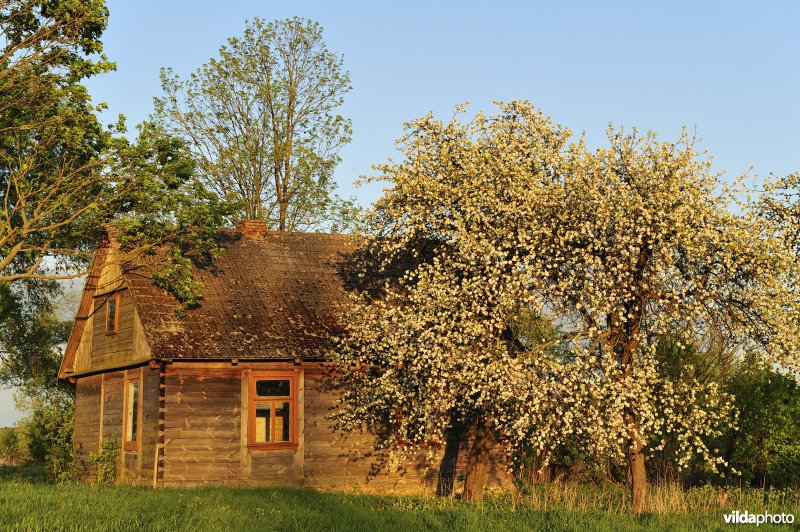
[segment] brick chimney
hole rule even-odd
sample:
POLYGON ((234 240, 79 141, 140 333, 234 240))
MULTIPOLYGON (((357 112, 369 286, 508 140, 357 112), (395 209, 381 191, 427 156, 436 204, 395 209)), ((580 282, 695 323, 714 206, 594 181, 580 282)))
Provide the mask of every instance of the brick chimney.
POLYGON ((267 230, 265 222, 261 220, 244 220, 240 225, 240 229, 244 237, 251 240, 264 240, 267 234, 267 230))

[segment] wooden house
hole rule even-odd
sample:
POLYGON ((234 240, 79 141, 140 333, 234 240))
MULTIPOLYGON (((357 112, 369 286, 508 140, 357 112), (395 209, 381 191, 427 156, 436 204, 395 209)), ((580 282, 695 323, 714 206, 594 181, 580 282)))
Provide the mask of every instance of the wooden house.
MULTIPOLYGON (((121 448, 121 469, 127 481, 160 487, 211 484, 241 485, 272 484, 342 488, 359 486, 388 491, 448 491, 463 478, 469 435, 454 436, 432 461, 421 455, 398 471, 381 469, 382 457, 370 453, 371 435, 336 433, 327 417, 337 395, 325 387, 329 335, 346 300, 340 266, 354 249, 348 236, 267 232, 263 224, 247 221, 240 230, 222 232, 220 238, 225 250, 210 269, 196 269, 195 278, 203 283, 201 304, 179 318, 176 299, 152 283, 149 268, 121 269, 113 244, 100 248, 88 279, 58 376, 76 384, 74 438, 79 461, 97 451, 104 438, 116 438, 121 448)), ((489 485, 500 486, 507 482, 502 451, 496 452, 489 485)))

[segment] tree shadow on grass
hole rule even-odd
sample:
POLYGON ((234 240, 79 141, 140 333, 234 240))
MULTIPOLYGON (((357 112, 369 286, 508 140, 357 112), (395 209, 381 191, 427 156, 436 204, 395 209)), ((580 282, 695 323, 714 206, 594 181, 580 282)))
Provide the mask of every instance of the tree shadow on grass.
POLYGON ((52 483, 44 464, 27 464, 11 466, 8 465, 0 466, 0 482, 8 481, 32 483, 42 484, 43 483, 52 483))

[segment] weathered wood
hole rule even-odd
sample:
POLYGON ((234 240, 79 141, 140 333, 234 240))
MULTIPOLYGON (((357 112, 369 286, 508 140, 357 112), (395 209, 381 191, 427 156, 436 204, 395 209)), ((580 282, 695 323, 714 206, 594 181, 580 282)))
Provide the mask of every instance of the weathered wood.
POLYGON ((99 281, 97 283, 96 293, 105 294, 113 292, 119 289, 124 282, 121 266, 121 255, 116 246, 112 246, 108 250, 100 271, 99 281))
MULTIPOLYGON (((92 350, 93 328, 94 319, 86 319, 83 325, 81 334, 75 349, 74 361, 72 369, 72 373, 77 373, 86 371, 91 367, 92 361, 92 350)), ((89 305, 93 304, 90 301, 89 305)))
POLYGON ((250 454, 248 451, 248 432, 249 428, 248 411, 249 385, 250 378, 252 373, 252 369, 241 369, 240 386, 240 425, 241 429, 240 434, 240 464, 243 477, 249 479, 252 475, 252 464, 250 454))
POLYGON ((124 372, 117 371, 104 374, 103 383, 103 422, 102 439, 109 438, 115 438, 121 448, 123 438, 122 433, 123 426, 124 392, 124 372))
POLYGON ((215 481, 220 483, 239 478, 242 470, 241 449, 241 370, 218 373, 201 373, 168 367, 166 375, 166 387, 164 431, 164 485, 180 481, 215 481))
MULTIPOLYGON (((111 334, 106 331, 106 317, 107 297, 114 296, 104 295, 94 297, 93 312, 91 319, 92 323, 91 352, 91 368, 128 364, 141 360, 134 354, 134 326, 136 319, 136 309, 130 293, 126 288, 117 293, 121 296, 118 311, 118 329, 116 333, 111 334)), ((149 357, 149 352, 145 350, 141 355, 149 357)))
MULTIPOLYGON (((323 373, 304 363, 301 367, 281 365, 283 371, 292 370, 295 380, 293 415, 297 415, 296 440, 293 448, 251 448, 247 444, 250 375, 255 371, 265 372, 272 363, 249 363, 241 360, 237 367, 216 363, 208 367, 202 362, 160 365, 135 370, 141 373, 142 419, 140 428, 141 450, 136 457, 126 456, 126 469, 133 468, 131 477, 158 486, 180 486, 214 484, 239 485, 275 484, 327 487, 364 486, 368 488, 431 492, 436 489, 439 464, 443 449, 430 461, 423 450, 398 471, 382 469, 387 458, 372 451, 374 436, 366 433, 345 434, 335 431, 327 417, 339 395, 320 381, 323 373)), ((115 426, 121 440, 122 433, 123 372, 110 372, 95 381, 108 380, 101 395, 107 408, 102 417, 105 435, 115 426)), ((472 435, 467 431, 450 443, 459 451, 454 459, 453 479, 462 479, 472 435)), ((490 459, 490 485, 502 485, 496 479, 503 476, 504 455, 493 448, 490 459)), ((82 383, 79 378, 79 387, 89 391, 91 382, 82 383)), ((79 428, 89 432, 92 428, 84 422, 79 428)), ((87 408, 89 403, 79 394, 87 408)))
POLYGON ((76 385, 75 408, 75 416, 73 428, 73 437, 75 453, 75 465, 80 470, 89 470, 88 458, 89 454, 98 450, 100 427, 100 414, 98 408, 101 396, 101 376, 97 375, 78 379, 76 385))
POLYGON ((150 484, 153 480, 153 472, 158 433, 158 415, 159 371, 158 367, 154 368, 144 366, 140 368, 141 374, 141 391, 142 397, 141 424, 139 430, 140 445, 139 458, 139 469, 137 478, 144 483, 150 484))
POLYGON ((133 336, 133 357, 138 360, 147 360, 152 358, 152 351, 147 339, 145 331, 140 317, 138 311, 134 311, 133 336))

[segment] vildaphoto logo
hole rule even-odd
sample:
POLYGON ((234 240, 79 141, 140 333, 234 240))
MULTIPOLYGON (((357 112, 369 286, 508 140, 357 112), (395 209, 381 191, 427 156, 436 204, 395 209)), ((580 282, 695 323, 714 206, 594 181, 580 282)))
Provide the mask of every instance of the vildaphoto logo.
POLYGON ((762 524, 793 524, 795 520, 794 514, 778 514, 762 513, 758 514, 754 513, 749 513, 748 511, 740 512, 737 510, 724 515, 725 524, 754 524, 758 526, 762 524))

